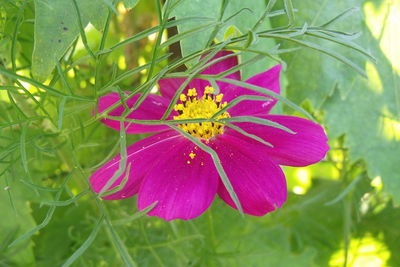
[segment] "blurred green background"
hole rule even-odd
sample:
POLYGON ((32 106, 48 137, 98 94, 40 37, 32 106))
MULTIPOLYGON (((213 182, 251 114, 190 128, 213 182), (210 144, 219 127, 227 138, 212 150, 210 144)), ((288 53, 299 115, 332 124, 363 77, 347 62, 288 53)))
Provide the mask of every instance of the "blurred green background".
MULTIPOLYGON (((400 17, 400 1, 396 0, 280 0, 276 1, 204 0, 147 1, 131 0, 0 0, 0 266, 305 266, 400 266, 400 78, 400 17), (285 66, 282 78, 284 96, 313 115, 327 129, 331 149, 326 159, 307 168, 284 168, 289 189, 289 199, 282 209, 262 217, 242 216, 216 198, 211 208, 199 218, 189 221, 165 221, 137 213, 135 198, 117 201, 102 201, 89 189, 88 178, 92 172, 119 152, 121 139, 119 133, 106 127, 91 116, 98 97, 112 91, 158 90, 156 81, 166 73, 185 71, 189 73, 196 59, 189 60, 188 54, 201 52, 224 41, 227 48, 240 52, 240 62, 252 62, 241 69, 243 78, 247 78, 280 62, 285 66), (271 9, 257 29, 253 27, 270 7, 271 9)), ((304 116, 280 103, 273 112, 304 116)), ((146 135, 127 135, 127 143, 131 144, 146 135)))

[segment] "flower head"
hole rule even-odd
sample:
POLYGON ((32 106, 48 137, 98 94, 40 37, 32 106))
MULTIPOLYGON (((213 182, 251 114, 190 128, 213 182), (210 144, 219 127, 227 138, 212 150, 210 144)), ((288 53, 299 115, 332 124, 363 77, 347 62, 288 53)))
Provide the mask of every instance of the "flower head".
MULTIPOLYGON (((325 132, 321 126, 311 121, 297 117, 268 114, 277 101, 272 98, 264 100, 245 100, 226 109, 229 102, 242 95, 251 95, 266 96, 258 92, 223 82, 217 82, 220 91, 217 95, 207 80, 193 79, 183 91, 168 120, 213 119, 206 122, 193 122, 177 124, 179 128, 197 138, 216 152, 245 213, 260 216, 272 211, 283 205, 287 197, 286 181, 280 165, 297 166, 306 166, 320 161, 329 149, 325 132), (232 124, 250 135, 256 136, 259 140, 254 139, 222 123, 221 120, 240 116, 250 116, 271 121, 290 129, 292 133, 280 128, 248 122, 232 122, 232 124), (260 139, 273 145, 267 147, 260 139), (218 112, 218 116, 212 117, 218 112)), ((140 133, 159 132, 127 147, 127 169, 113 182, 110 189, 120 186, 123 188, 103 199, 123 199, 138 194, 138 207, 140 211, 156 202, 158 204, 148 213, 168 220, 177 219, 192 219, 202 214, 211 204, 216 194, 230 206, 236 208, 234 203, 220 178, 211 156, 180 133, 172 129, 167 125, 145 125, 125 122, 126 133, 140 133)), ((159 81, 161 95, 150 94, 141 105, 126 117, 130 119, 149 120, 160 120, 177 90, 185 80, 184 78, 167 78, 159 81)), ((90 182, 94 191, 99 193, 118 170, 121 157, 120 154, 91 174, 90 182)), ((281 67, 279 65, 252 77, 245 82, 279 93, 280 89, 279 76, 281 67)), ((227 57, 205 69, 201 74, 218 74, 237 65, 237 59, 231 52, 221 51, 212 60, 222 57, 227 57)), ((114 92, 99 98, 99 112, 103 111, 120 100, 120 96, 114 92)), ((107 118, 101 120, 106 126, 120 130, 120 121, 107 118)), ((122 104, 107 114, 110 116, 121 116, 126 109, 122 104)), ((125 103, 129 108, 133 107, 141 94, 136 94, 125 103)), ((226 76, 227 79, 240 80, 240 73, 236 72, 226 76)))
MULTIPOLYGON (((183 94, 180 95, 180 99, 181 103, 177 104, 174 109, 180 114, 173 117, 174 120, 178 120, 202 118, 210 118, 227 105, 227 102, 222 102, 223 94, 213 95, 214 87, 206 86, 203 96, 199 97, 195 88, 189 89, 187 95, 183 94)), ((206 141, 207 142, 212 138, 219 134, 223 134, 224 130, 224 125, 217 122, 202 122, 198 123, 187 123, 179 125, 178 126, 185 131, 196 137, 206 141)), ((229 118, 229 112, 222 112, 224 113, 216 117, 216 119, 229 118)))

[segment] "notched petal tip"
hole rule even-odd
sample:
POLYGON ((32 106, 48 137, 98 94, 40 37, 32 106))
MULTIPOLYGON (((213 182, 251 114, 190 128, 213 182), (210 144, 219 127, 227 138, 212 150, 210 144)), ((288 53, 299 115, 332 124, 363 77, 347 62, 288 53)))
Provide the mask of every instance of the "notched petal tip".
MULTIPOLYGON (((274 147, 266 147, 269 155, 273 161, 280 165, 299 167, 307 166, 321 161, 329 150, 328 138, 322 126, 312 121, 303 118, 281 115, 256 115, 258 117, 272 121, 286 127, 296 133, 295 135, 281 129, 269 126, 245 122, 235 123, 241 128, 248 133, 253 134, 267 142, 272 144, 274 147)), ((240 134, 233 131, 229 131, 229 134, 237 136, 240 134)), ((249 138, 241 135, 240 138, 247 139, 249 138)), ((249 142, 254 142, 253 140, 249 140, 249 142)))

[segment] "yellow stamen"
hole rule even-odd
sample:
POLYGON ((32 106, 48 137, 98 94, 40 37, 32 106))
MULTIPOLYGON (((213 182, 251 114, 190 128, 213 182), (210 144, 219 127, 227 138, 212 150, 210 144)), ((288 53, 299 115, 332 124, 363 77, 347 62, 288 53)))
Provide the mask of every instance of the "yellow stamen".
POLYGON ((175 110, 178 111, 183 111, 184 107, 184 105, 182 104, 178 104, 175 106, 175 110))
POLYGON ((214 93, 215 89, 213 87, 207 86, 205 88, 205 94, 210 94, 214 93))
MULTIPOLYGON (((180 97, 181 103, 177 104, 174 108, 179 114, 178 116, 174 116, 174 120, 180 120, 202 118, 211 118, 216 113, 226 106, 228 102, 221 103, 224 94, 213 95, 214 87, 206 86, 203 97, 199 98, 195 88, 189 89, 187 95, 181 94, 180 97)), ((207 141, 213 137, 224 132, 223 124, 216 122, 203 122, 201 123, 190 123, 177 125, 182 129, 194 136, 203 139, 207 141)), ((228 112, 224 112, 215 118, 216 119, 228 118, 230 116, 228 112)), ((193 151, 189 156, 193 159, 195 155, 193 151)))
POLYGON ((193 153, 193 150, 189 155, 190 158, 193 159, 194 159, 196 155, 197 154, 193 153))
POLYGON ((195 88, 191 89, 189 89, 188 92, 187 96, 191 97, 192 96, 197 96, 197 93, 195 88))
POLYGON ((186 99, 186 95, 182 94, 180 96, 180 100, 183 102, 185 102, 187 98, 186 99))

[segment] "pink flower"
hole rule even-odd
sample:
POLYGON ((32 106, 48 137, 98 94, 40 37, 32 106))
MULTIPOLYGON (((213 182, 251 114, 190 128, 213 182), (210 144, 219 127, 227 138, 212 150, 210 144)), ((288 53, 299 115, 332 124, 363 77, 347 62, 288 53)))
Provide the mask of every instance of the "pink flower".
MULTIPOLYGON (((296 166, 305 166, 321 161, 329 149, 325 132, 321 126, 311 121, 297 117, 268 114, 276 102, 273 98, 268 101, 245 100, 218 116, 218 119, 241 116, 251 116, 269 120, 291 129, 295 134, 273 127, 247 122, 232 123, 248 133, 255 135, 273 145, 273 148, 264 144, 220 123, 192 123, 178 126, 197 138, 216 151, 245 213, 260 216, 272 211, 283 205, 287 197, 287 188, 284 174, 279 165, 296 166)), ((139 133, 160 132, 127 147, 127 162, 129 173, 124 173, 112 184, 111 189, 121 184, 127 174, 126 184, 120 191, 104 197, 104 199, 123 199, 138 194, 138 209, 142 210, 157 201, 156 206, 148 213, 168 220, 179 219, 192 219, 202 214, 211 204, 216 194, 231 207, 236 207, 220 178, 211 157, 182 134, 166 125, 144 125, 126 123, 126 133, 139 133)), ((219 82, 220 94, 214 94, 208 80, 194 79, 188 85, 168 120, 210 117, 232 100, 241 95, 263 95, 251 90, 219 82)), ((159 80, 161 95, 150 94, 141 105, 126 117, 131 119, 160 120, 177 89, 185 81, 184 77, 159 80)), ((120 154, 92 174, 90 182, 94 191, 99 193, 119 168, 120 154)), ((279 77, 281 66, 277 65, 269 70, 252 77, 245 82, 280 93, 279 77)), ((204 70, 201 74, 218 74, 237 65, 237 57, 233 56, 216 63, 204 70)), ((120 100, 119 94, 111 93, 100 98, 98 110, 101 112, 120 100)), ((104 124, 116 130, 120 130, 120 120, 102 119, 104 124)), ((122 105, 107 114, 111 116, 121 116, 124 110, 122 105)), ((126 102, 127 107, 132 107, 140 96, 139 93, 126 102)), ((231 79, 240 80, 240 73, 236 72, 225 77, 231 79)), ((213 59, 229 55, 231 52, 221 51, 213 59)))

